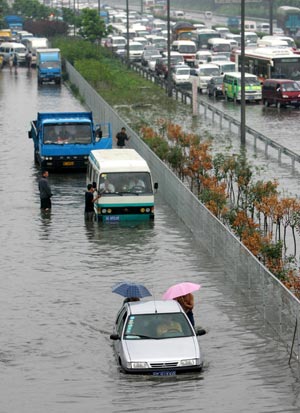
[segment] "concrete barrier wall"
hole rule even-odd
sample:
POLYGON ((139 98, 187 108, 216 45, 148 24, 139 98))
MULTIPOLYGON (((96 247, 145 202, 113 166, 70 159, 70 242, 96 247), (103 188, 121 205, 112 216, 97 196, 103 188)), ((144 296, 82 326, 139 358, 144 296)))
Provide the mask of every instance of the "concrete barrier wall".
POLYGON ((130 146, 138 151, 148 162, 155 181, 159 182, 159 191, 165 201, 177 214, 194 235, 196 241, 205 246, 210 254, 220 263, 226 276, 242 291, 258 310, 264 319, 277 333, 290 353, 293 349, 294 360, 298 360, 297 365, 299 369, 300 343, 299 328, 295 328, 299 320, 300 301, 292 295, 290 291, 286 288, 263 266, 217 218, 212 215, 177 177, 149 148, 139 137, 101 97, 95 91, 69 63, 66 64, 70 82, 77 87, 86 104, 93 112, 96 121, 111 122, 114 136, 124 125, 131 137, 130 146), (294 339, 295 343, 292 349, 294 339))

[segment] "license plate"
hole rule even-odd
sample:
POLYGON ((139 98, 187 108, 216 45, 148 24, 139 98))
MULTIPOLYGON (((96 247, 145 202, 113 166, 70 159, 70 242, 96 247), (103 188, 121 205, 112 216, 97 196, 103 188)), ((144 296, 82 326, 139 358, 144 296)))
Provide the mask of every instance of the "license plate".
POLYGON ((156 371, 158 372, 153 372, 152 375, 155 376, 174 376, 176 375, 176 371, 156 371))
POLYGON ((63 161, 63 166, 74 166, 74 161, 65 161, 64 163, 63 161))
POLYGON ((118 216, 106 216, 105 219, 105 221, 116 222, 120 220, 120 217, 118 216))
POLYGON ((249 96, 248 98, 249 100, 253 100, 254 98, 254 96, 249 96))

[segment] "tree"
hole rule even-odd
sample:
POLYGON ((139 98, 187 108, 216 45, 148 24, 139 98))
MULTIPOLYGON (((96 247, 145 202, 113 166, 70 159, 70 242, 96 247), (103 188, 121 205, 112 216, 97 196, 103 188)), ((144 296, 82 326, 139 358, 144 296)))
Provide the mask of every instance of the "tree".
POLYGON ((19 14, 26 18, 39 19, 43 19, 48 18, 51 12, 50 8, 45 6, 42 4, 37 0, 15 0, 12 7, 12 11, 17 14, 19 14))
POLYGON ((83 9, 81 15, 81 26, 79 32, 79 34, 85 38, 93 43, 97 42, 100 43, 101 39, 108 34, 104 21, 100 17, 97 10, 89 9, 83 9))
POLYGON ((8 5, 6 1, 7 0, 0 0, 0 28, 3 28, 5 26, 4 21, 4 15, 6 15, 8 10, 8 5))

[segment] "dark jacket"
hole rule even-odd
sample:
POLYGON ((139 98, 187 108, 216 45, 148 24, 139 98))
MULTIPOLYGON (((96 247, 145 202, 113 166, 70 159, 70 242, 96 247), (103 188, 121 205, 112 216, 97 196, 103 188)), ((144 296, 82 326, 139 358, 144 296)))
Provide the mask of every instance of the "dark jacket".
POLYGON ((52 194, 50 186, 48 182, 47 178, 43 177, 40 178, 39 184, 40 198, 43 199, 52 197, 52 194))

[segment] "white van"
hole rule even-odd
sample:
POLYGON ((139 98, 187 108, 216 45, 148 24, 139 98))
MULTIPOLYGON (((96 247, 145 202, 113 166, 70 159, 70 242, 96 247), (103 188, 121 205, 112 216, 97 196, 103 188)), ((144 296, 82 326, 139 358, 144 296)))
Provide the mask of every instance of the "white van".
POLYGON ((208 50, 210 50, 213 54, 217 54, 219 53, 225 55, 230 56, 231 48, 231 43, 229 39, 219 38, 211 38, 209 39, 208 40, 208 50))
POLYGON ((271 43, 274 42, 276 47, 276 41, 278 46, 278 42, 285 42, 284 44, 293 49, 297 49, 297 46, 294 39, 292 37, 276 35, 267 35, 258 40, 258 45, 261 45, 263 42, 268 41, 271 43))
POLYGON ((192 70, 192 76, 197 76, 198 86, 198 91, 201 93, 207 92, 207 85, 209 80, 214 76, 219 76, 220 74, 220 67, 215 64, 209 63, 205 63, 207 64, 202 64, 197 68, 192 70))
POLYGON ((211 51, 205 50, 200 50, 196 52, 195 59, 195 66, 198 66, 199 64, 203 64, 208 62, 208 58, 212 56, 212 55, 211 51))
POLYGON ((8 63, 9 59, 10 54, 15 54, 17 55, 18 63, 25 63, 25 58, 27 51, 26 47, 21 43, 11 42, 4 42, 0 44, 0 56, 3 56, 3 59, 4 63, 8 63))
POLYGON ((131 61, 135 61, 140 62, 142 58, 142 53, 143 55, 144 48, 143 44, 138 42, 132 41, 130 39, 129 44, 129 60, 131 61))
POLYGON ((258 37, 256 33, 254 32, 249 31, 245 31, 244 36, 245 34, 245 41, 246 45, 251 44, 256 45, 258 40, 258 37))
POLYGON ((255 21, 250 21, 246 20, 244 24, 244 27, 245 31, 255 31, 257 30, 257 26, 255 21))
POLYGON ((257 29, 259 32, 266 33, 270 33, 270 24, 268 23, 261 23, 257 25, 257 29))
POLYGON ((177 40, 172 43, 171 50, 180 53, 183 57, 185 62, 189 63, 190 64, 194 64, 195 60, 196 51, 197 51, 196 47, 195 42, 188 40, 177 40))
POLYGON ((157 189, 158 185, 153 183, 150 170, 146 161, 133 149, 106 149, 102 150, 92 150, 89 156, 87 174, 87 184, 96 182, 97 192, 101 197, 94 202, 94 207, 97 220, 104 222, 114 222, 134 220, 143 221, 154 219, 154 189, 157 189))
POLYGON ((258 39, 257 46, 260 47, 280 47, 280 48, 284 47, 288 48, 289 47, 287 41, 281 40, 279 38, 271 36, 265 36, 260 39, 258 39))

